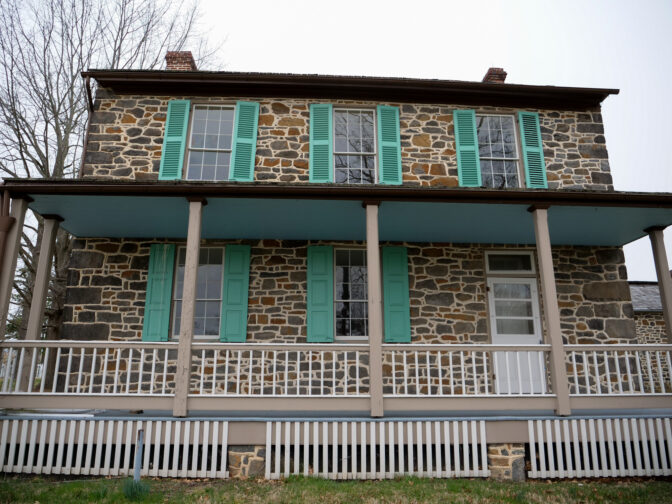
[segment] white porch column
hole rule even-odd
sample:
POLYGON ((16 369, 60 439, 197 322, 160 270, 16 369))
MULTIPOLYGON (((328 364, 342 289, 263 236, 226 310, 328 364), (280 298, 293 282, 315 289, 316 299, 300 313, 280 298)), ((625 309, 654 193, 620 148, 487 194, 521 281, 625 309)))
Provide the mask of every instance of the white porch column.
POLYGON ((35 340, 39 339, 42 331, 46 301, 51 270, 54 244, 59 225, 60 218, 56 216, 50 216, 44 215, 43 227, 43 231, 32 297, 27 326, 26 336, 26 340, 35 340))
POLYGON ((553 391, 556 395, 556 414, 565 416, 571 414, 569 395, 569 387, 565 359, 565 354, 562 336, 558 303, 548 223, 548 208, 533 207, 529 209, 533 216, 543 305, 544 317, 549 342, 551 346, 551 377, 553 391))
POLYGON ((365 203, 366 213, 366 231, 368 294, 368 319, 370 354, 369 356, 370 374, 371 417, 380 417, 384 415, 383 396, 382 359, 383 325, 381 274, 378 223, 378 203, 365 203))
POLYGON ((667 343, 672 342, 672 277, 671 277, 664 243, 663 226, 655 226, 645 230, 649 235, 651 242, 662 306, 666 328, 667 343))
POLYGON ((193 331, 198 269, 201 231, 202 209, 207 202, 203 199, 189 200, 189 220, 187 238, 181 313, 181 319, 178 348, 175 395, 173 405, 173 417, 185 417, 187 413, 187 399, 190 386, 193 331))
POLYGON ((17 259, 21 244, 21 240, 26 212, 28 207, 28 200, 24 199, 14 199, 12 202, 10 217, 15 219, 6 237, 5 246, 0 272, 0 340, 4 337, 6 329, 6 325, 17 261, 17 259))

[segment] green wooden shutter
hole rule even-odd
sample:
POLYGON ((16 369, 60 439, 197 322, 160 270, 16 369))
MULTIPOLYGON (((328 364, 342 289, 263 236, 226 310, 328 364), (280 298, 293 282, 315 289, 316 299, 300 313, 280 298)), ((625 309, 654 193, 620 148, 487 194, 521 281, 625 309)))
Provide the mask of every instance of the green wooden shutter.
POLYGON ((404 343, 409 343, 411 339, 410 316, 410 307, 407 252, 406 247, 382 247, 382 253, 384 328, 385 342, 404 343))
POLYGON ((478 146, 478 142, 475 112, 472 110, 455 110, 453 114, 459 181, 459 185, 463 187, 478 187, 482 186, 482 182, 478 146))
POLYGON ((151 244, 150 249, 150 254, 147 284, 142 337, 142 341, 168 341, 169 335, 172 291, 175 254, 175 244, 151 244))
POLYGON ((334 300, 333 283, 333 246, 309 246, 307 256, 307 342, 332 342, 334 338, 334 300))
POLYGON ((236 115, 233 134, 233 141, 229 179, 237 181, 253 181, 254 177, 254 173, 259 110, 259 104, 255 102, 248 102, 238 101, 236 107, 236 115))
POLYGON ((310 182, 333 182, 333 125, 332 104, 311 104, 310 109, 310 121, 309 132, 310 136, 309 157, 309 178, 310 182))
POLYGON ((379 172, 379 183, 384 184, 398 185, 402 184, 402 171, 399 116, 399 109, 395 107, 379 105, 377 108, 378 122, 379 162, 380 167, 379 172))
POLYGON ((249 281, 250 245, 227 245, 225 249, 225 258, 220 329, 220 341, 225 342, 245 342, 247 330, 249 281))
POLYGON ((173 180, 181 178, 186 145, 190 105, 190 100, 173 100, 169 102, 168 107, 161 160, 159 174, 159 180, 173 180))
POLYGON ((526 180, 526 186, 529 188, 548 188, 543 151, 543 147, 540 129, 538 113, 532 112, 525 112, 519 111, 518 116, 520 129, 526 180))

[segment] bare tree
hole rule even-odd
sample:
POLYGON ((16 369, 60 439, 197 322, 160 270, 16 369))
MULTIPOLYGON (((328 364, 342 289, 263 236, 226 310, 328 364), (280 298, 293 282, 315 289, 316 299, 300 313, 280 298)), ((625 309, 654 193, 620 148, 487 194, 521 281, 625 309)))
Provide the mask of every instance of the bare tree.
MULTIPOLYGON (((196 59, 201 66, 213 60, 218 48, 210 49, 199 29, 198 0, 0 0, 0 176, 4 178, 72 178, 76 176, 86 124, 86 96, 79 73, 88 68, 132 68, 153 69, 159 67, 167 50, 179 50, 188 46, 194 49, 196 59)), ((22 238, 18 275, 15 280, 11 319, 8 328, 18 337, 24 337, 42 231, 42 220, 37 216, 27 219, 22 238)), ((62 229, 57 235, 46 317, 47 338, 56 340, 62 320, 65 291, 65 276, 71 248, 71 237, 62 229)))

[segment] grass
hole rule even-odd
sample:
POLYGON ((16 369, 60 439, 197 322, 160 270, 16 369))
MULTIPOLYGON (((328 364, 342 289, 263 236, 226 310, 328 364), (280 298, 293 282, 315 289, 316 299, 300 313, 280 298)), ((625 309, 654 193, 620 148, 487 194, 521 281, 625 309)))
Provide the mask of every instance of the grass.
POLYGON ((463 479, 449 480, 420 479, 408 477, 387 481, 332 481, 313 478, 292 477, 286 480, 274 482, 259 480, 211 480, 143 479, 149 485, 149 493, 132 501, 125 498, 124 487, 128 479, 89 479, 69 480, 53 477, 12 476, 0 479, 0 503, 65 503, 70 504, 142 502, 149 503, 194 503, 203 504, 226 503, 317 503, 321 504, 344 503, 393 503, 398 504, 425 503, 538 503, 545 504, 568 503, 614 503, 641 504, 672 503, 672 480, 657 479, 542 482, 513 483, 463 479))

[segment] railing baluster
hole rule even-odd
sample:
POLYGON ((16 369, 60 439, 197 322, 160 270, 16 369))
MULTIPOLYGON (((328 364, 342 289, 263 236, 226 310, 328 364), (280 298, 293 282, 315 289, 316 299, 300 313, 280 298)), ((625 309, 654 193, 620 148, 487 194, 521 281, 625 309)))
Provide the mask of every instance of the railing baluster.
POLYGON ((419 373, 418 352, 416 351, 414 352, 415 364, 415 385, 416 387, 415 391, 415 395, 420 395, 420 384, 419 373))
POLYGON ((61 349, 60 345, 57 349, 57 353, 54 374, 54 378, 52 386, 52 394, 56 392, 57 385, 60 367, 61 351, 61 349))
POLYGON ((157 357, 157 350, 156 348, 152 350, 152 361, 151 370, 150 387, 149 392, 150 394, 154 394, 155 377, 155 373, 157 357))
POLYGON ((273 368, 272 377, 272 395, 275 396, 276 394, 276 382, 277 370, 276 363, 277 351, 273 351, 273 357, 272 364, 273 368))
POLYGON ((336 355, 335 351, 332 350, 331 354, 332 360, 332 384, 331 393, 330 395, 334 396, 336 393, 336 355))
POLYGON ((242 350, 238 350, 237 352, 238 358, 237 357, 236 376, 236 395, 240 395, 240 378, 241 368, 242 350))
POLYGON ((464 358, 464 351, 459 351, 460 357, 460 363, 461 385, 462 383, 461 395, 466 395, 465 375, 464 358))
MULTIPOLYGON (((542 351, 538 351, 537 355, 541 377, 541 384, 542 394, 546 395, 547 391, 547 378, 548 374, 546 371, 547 368, 545 364, 545 353, 542 351)), ((557 392, 554 389, 553 393, 557 392)))
MULTIPOLYGON (((115 364, 115 369, 113 379, 113 394, 117 394, 117 389, 119 376, 120 364, 122 357, 123 349, 113 349, 113 356, 118 353, 115 364)), ((132 359, 130 356, 131 349, 129 349, 129 358, 126 364, 127 379, 126 388, 126 394, 130 393, 129 382, 130 384, 130 371, 132 367, 132 359)))
POLYGON ((29 377, 29 383, 27 389, 28 393, 32 392, 34 385, 35 374, 36 370, 37 356, 39 349, 35 347, 32 351, 30 370, 29 377))
POLYGON ((403 368, 404 378, 404 395, 408 396, 408 371, 407 373, 408 367, 408 352, 404 350, 403 352, 404 360, 403 368))
MULTIPOLYGON (((534 380, 531 355, 533 353, 528 351, 526 355, 528 366, 528 374, 530 381, 530 393, 531 395, 535 394, 534 380)), ((539 368, 538 376, 540 383, 544 380, 543 371, 543 367, 539 368)))
POLYGON ((647 363, 647 368, 648 380, 650 388, 650 393, 653 394, 655 393, 655 380, 653 376, 652 364, 651 359, 650 351, 645 351, 645 352, 647 363))
POLYGON ((228 394, 228 386, 230 382, 229 377, 229 364, 230 352, 227 348, 225 355, 225 363, 224 384, 225 384, 224 391, 225 395, 228 394))
POLYGON ((200 378, 199 383, 199 395, 203 395, 204 384, 205 370, 206 360, 205 355, 205 351, 204 348, 201 352, 200 378))
POLYGON ((571 352, 571 360, 573 369, 574 385, 574 393, 577 394, 579 393, 579 386, 578 375, 576 357, 576 353, 573 349, 571 352))
POLYGON ((596 389, 596 394, 601 394, 602 392, 602 384, 600 379, 599 366, 597 360, 597 351, 593 351, 592 353, 595 373, 596 389))
MULTIPOLYGON (((128 357, 126 367, 126 394, 130 394, 131 379, 133 360, 133 355, 134 353, 132 348, 129 348, 128 357)), ((120 348, 118 352, 117 366, 115 371, 114 382, 114 389, 116 393, 117 375, 119 372, 119 362, 122 358, 123 353, 123 349, 120 348)))
MULTIPOLYGON (((359 351, 355 351, 355 361, 356 387, 356 395, 359 396, 360 392, 360 370, 359 372, 360 362, 359 351)), ((353 426, 354 428, 354 423, 353 426)))
POLYGON ((479 395, 478 390, 478 376, 476 370, 476 351, 471 351, 470 353, 472 361, 473 384, 474 388, 474 395, 479 395))
POLYGON ((507 381, 507 391, 508 395, 512 394, 511 380, 510 359, 510 352, 509 351, 505 352, 505 360, 506 358, 505 365, 507 381))
POLYGON ((427 383, 427 395, 430 396, 432 395, 431 390, 431 378, 430 359, 430 355, 429 351, 425 351, 426 357, 426 361, 427 383))
POLYGON ((252 384, 253 366, 254 358, 253 354, 253 350, 250 350, 248 354, 249 361, 248 382, 248 395, 252 395, 252 384))
POLYGON ((344 394, 342 394, 348 396, 348 383, 349 365, 348 352, 344 350, 343 354, 344 362, 344 394))
POLYGON ((617 350, 613 353, 615 353, 615 368, 618 386, 619 394, 623 394, 622 380, 620 366, 619 361, 618 350, 617 350))
MULTIPOLYGON (((44 391, 47 373, 47 365, 48 367, 50 349, 48 346, 45 350, 42 367, 41 379, 40 384, 40 394, 44 393, 44 391)), ((93 371, 91 380, 93 384, 93 382, 93 371)))
POLYGON ((166 395, 166 383, 167 373, 168 353, 168 349, 164 349, 163 364, 163 370, 162 391, 162 395, 166 395))
POLYGON ((70 385, 70 378, 72 359, 73 352, 73 348, 70 348, 68 354, 67 366, 66 371, 66 375, 64 387, 64 393, 69 393, 70 385))
MULTIPOLYGON (((518 393, 520 394, 524 394, 524 392, 522 384, 522 370, 520 360, 520 352, 516 351, 515 353, 516 359, 516 373, 518 377, 518 393)), ((532 381, 530 381, 530 389, 532 386, 532 381)))
POLYGON ((670 382, 671 390, 672 388, 672 363, 670 357, 670 351, 665 351, 667 365, 668 375, 668 379, 670 382))
POLYGON ((641 351, 636 351, 633 353, 637 356, 636 357, 635 361, 637 369, 638 381, 640 388, 639 392, 641 393, 645 393, 644 383, 643 379, 643 375, 641 367, 640 356, 641 351))
POLYGON ((313 382, 312 371, 313 352, 314 351, 310 350, 307 352, 308 358, 308 388, 307 393, 308 397, 313 395, 312 390, 312 380, 313 382))
POLYGON ((321 372, 320 374, 321 378, 320 383, 320 396, 324 396, 324 379, 325 371, 324 352, 320 350, 320 368, 321 372))
MULTIPOLYGON (((445 395, 444 388, 444 382, 441 363, 442 361, 442 355, 441 351, 437 351, 437 371, 439 376, 440 390, 440 395, 443 396, 445 395)), ((487 385, 488 381, 486 376, 486 395, 487 393, 487 385)))
MULTIPOLYGON (((260 395, 263 396, 264 394, 265 372, 265 353, 266 353, 263 349, 261 352, 261 361, 260 368, 261 372, 260 381, 260 395)), ((214 387, 213 389, 213 394, 214 392, 214 387)))
POLYGON ((17 378, 15 382, 14 393, 18 392, 20 389, 22 379, 23 369, 24 356, 25 352, 25 348, 21 348, 20 353, 19 362, 18 360, 17 378))
POLYGON ((625 353, 625 357, 626 369, 628 384, 628 392, 633 394, 634 390, 634 386, 630 363, 630 352, 626 350, 625 353))
MULTIPOLYGON (((284 395, 286 396, 288 395, 289 379, 289 352, 285 350, 285 380, 284 395)), ((334 382, 332 385, 332 394, 335 390, 335 368, 334 370, 334 382)), ((333 358, 333 351, 332 353, 332 360, 333 358)))
POLYGON ((85 351, 85 348, 81 348, 80 355, 80 360, 77 379, 77 384, 76 393, 79 394, 81 389, 81 380, 83 372, 83 367, 85 351))
MULTIPOLYGON (((90 375, 89 382, 90 380, 89 387, 89 394, 93 393, 94 380, 95 374, 95 366, 97 354, 97 347, 94 347, 93 350, 90 375)), ((42 370, 46 369, 44 365, 42 370)), ((48 352, 49 348, 46 348, 47 352, 48 352)), ((42 381, 44 381, 44 376, 43 377, 42 381)), ((45 365, 47 361, 45 359, 45 365)))
POLYGON ((449 351, 449 371, 450 389, 450 393, 452 397, 454 395, 454 391, 453 360, 453 351, 449 351))
POLYGON ((140 394, 142 390, 142 384, 144 376, 144 364, 145 350, 146 349, 142 348, 140 354, 140 359, 138 365, 138 382, 136 390, 136 394, 140 394))
POLYGON ((586 395, 590 395, 591 393, 590 379, 589 368, 589 361, 587 358, 586 352, 584 351, 582 352, 584 371, 585 385, 586 391, 586 395))
POLYGON ((607 382, 607 386, 608 394, 612 394, 612 389, 610 372, 610 368, 608 363, 609 357, 606 351, 603 351, 603 356, 605 364, 605 375, 607 382))

